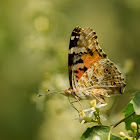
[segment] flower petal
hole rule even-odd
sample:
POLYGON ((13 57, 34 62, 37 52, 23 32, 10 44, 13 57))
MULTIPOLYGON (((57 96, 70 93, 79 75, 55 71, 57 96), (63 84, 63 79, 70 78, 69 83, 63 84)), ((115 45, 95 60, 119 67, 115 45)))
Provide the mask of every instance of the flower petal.
POLYGON ((91 117, 93 116, 93 112, 95 111, 91 111, 88 116, 91 117))
POLYGON ((81 124, 84 124, 85 122, 85 120, 83 120, 82 119, 81 124))
POLYGON ((87 112, 92 111, 92 108, 87 108, 89 109, 84 109, 84 112, 87 112))

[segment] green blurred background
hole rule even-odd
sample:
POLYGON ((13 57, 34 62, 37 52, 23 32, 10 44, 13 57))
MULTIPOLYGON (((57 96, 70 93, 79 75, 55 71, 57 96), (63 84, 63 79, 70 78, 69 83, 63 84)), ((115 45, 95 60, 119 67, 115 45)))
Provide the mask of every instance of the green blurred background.
MULTIPOLYGON (((127 86, 124 94, 119 96, 111 97, 108 101, 108 105, 104 114, 108 121, 104 124, 113 124, 123 117, 119 112, 122 112, 125 106, 129 101, 132 93, 139 89, 140 81, 140 28, 140 1, 138 0, 85 0, 20 0, 1 0, 0 5, 0 140, 48 140, 77 140, 88 126, 92 126, 94 124, 86 124, 82 125, 77 121, 73 119, 79 116, 76 111, 71 107, 66 97, 59 94, 54 94, 47 96, 37 97, 37 94, 44 93, 44 89, 52 89, 61 90, 69 88, 68 78, 67 59, 70 34, 75 26, 80 26, 84 28, 88 27, 92 28, 97 32, 100 45, 110 58, 119 68, 124 75, 127 86)), ((122 125, 113 132, 117 134, 124 126, 122 125)))

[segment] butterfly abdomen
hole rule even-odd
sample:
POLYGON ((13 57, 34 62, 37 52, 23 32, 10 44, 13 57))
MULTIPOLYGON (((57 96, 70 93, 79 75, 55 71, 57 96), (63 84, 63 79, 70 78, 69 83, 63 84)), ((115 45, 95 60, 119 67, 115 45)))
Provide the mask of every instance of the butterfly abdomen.
POLYGON ((79 100, 84 99, 88 99, 89 98, 90 100, 90 95, 88 91, 85 89, 74 89, 70 87, 70 88, 64 91, 64 93, 61 93, 68 97, 72 97, 75 98, 75 96, 79 98, 77 99, 81 99, 79 100))

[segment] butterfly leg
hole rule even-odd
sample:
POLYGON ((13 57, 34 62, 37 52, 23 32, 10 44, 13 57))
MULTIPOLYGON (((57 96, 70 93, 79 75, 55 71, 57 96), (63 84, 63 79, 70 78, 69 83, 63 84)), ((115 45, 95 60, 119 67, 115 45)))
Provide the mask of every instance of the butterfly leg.
POLYGON ((83 105, 82 105, 77 96, 75 96, 76 99, 81 106, 83 111, 84 111, 83 105))
POLYGON ((77 100, 75 101, 73 101, 71 102, 68 96, 68 99, 71 105, 78 113, 79 115, 79 110, 75 107, 73 103, 77 102, 77 100))
POLYGON ((98 99, 96 100, 102 103, 105 104, 106 102, 103 96, 101 94, 99 97, 98 93, 92 91, 90 92, 89 93, 92 98, 92 96, 96 99, 98 99))

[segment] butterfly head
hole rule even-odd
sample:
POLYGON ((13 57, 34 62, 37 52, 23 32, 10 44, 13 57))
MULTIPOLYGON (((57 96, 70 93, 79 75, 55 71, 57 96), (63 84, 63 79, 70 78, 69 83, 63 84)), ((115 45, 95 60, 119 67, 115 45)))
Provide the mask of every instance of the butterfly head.
POLYGON ((71 86, 70 88, 66 90, 62 93, 60 93, 66 96, 69 97, 75 96, 75 92, 73 88, 72 90, 71 86))

